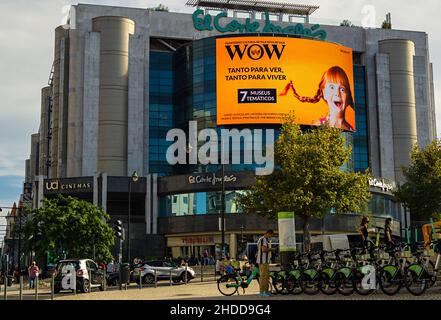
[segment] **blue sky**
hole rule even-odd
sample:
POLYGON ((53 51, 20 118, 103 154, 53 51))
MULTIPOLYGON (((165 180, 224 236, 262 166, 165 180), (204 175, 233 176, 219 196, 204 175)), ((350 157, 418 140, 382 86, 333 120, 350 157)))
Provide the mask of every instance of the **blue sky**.
MULTIPOLYGON (((0 58, 0 115, 1 119, 0 132, 0 206, 11 206, 14 201, 18 201, 24 176, 24 161, 29 157, 31 134, 38 131, 40 111, 40 91, 47 83, 52 63, 53 55, 54 28, 64 23, 66 9, 68 5, 78 3, 78 1, 58 0, 0 0, 0 41, 1 45, 0 58)), ((425 0, 421 1, 407 0, 341 0, 337 1, 321 0, 310 1, 302 0, 293 0, 294 3, 319 5, 320 9, 312 16, 311 21, 324 24, 335 24, 346 18, 359 25, 363 17, 363 9, 367 5, 371 5, 375 8, 376 18, 376 26, 380 26, 386 14, 391 11, 393 28, 400 29, 424 31, 428 33, 431 53, 431 59, 434 64, 436 101, 441 103, 441 37, 439 33, 439 15, 441 4, 440 0, 425 0)), ((85 0, 81 3, 87 3, 128 6, 145 8, 155 6, 161 3, 169 7, 170 11, 191 13, 193 9, 185 6, 186 0, 158 1, 132 0, 120 0, 91 1, 85 0)), ((437 107, 438 135, 441 131, 441 109, 437 107)))

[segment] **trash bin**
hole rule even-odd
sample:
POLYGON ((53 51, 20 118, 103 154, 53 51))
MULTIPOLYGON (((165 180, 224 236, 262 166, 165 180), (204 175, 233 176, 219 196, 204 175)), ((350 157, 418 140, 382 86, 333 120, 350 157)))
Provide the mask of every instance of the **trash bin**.
POLYGON ((121 283, 124 284, 129 284, 130 282, 130 265, 127 263, 123 263, 121 266, 121 283))

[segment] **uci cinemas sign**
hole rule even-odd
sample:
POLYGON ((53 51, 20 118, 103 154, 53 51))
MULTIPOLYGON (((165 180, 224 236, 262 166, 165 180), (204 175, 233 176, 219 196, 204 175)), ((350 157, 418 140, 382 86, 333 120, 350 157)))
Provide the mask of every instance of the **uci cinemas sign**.
POLYGON ((71 182, 69 181, 52 180, 50 181, 45 181, 44 186, 44 191, 47 192, 63 193, 64 192, 81 192, 90 191, 92 188, 92 182, 86 181, 71 182))
POLYGON ((192 18, 195 29, 199 31, 211 31, 214 29, 221 33, 235 32, 244 33, 268 33, 289 35, 293 35, 305 38, 322 40, 326 40, 327 36, 327 32, 321 28, 319 24, 312 25, 311 28, 305 28, 303 24, 299 23, 294 25, 280 26, 272 23, 269 17, 269 13, 265 12, 265 23, 261 25, 261 22, 257 21, 251 22, 250 18, 245 19, 245 23, 241 23, 237 20, 232 20, 228 22, 224 21, 228 16, 226 11, 222 12, 213 18, 210 14, 204 14, 204 10, 198 9, 193 13, 192 18))

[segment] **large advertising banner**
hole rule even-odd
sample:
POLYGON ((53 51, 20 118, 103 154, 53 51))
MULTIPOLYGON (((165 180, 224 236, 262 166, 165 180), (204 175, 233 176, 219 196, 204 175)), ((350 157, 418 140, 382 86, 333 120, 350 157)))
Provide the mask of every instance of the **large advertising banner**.
POLYGON ((217 125, 252 124, 279 124, 283 122, 283 117, 293 111, 298 124, 309 125, 319 125, 327 122, 332 126, 348 131, 355 131, 354 90, 352 49, 332 43, 305 39, 282 37, 262 37, 233 37, 216 39, 217 89, 217 125))

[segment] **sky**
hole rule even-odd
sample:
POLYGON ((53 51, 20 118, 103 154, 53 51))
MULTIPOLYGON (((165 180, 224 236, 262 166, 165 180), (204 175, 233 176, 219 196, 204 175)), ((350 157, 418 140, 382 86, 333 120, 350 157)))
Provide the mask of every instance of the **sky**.
MULTIPOLYGON (((12 206, 13 202, 18 201, 24 179, 24 164, 30 153, 30 135, 38 131, 40 115, 40 89, 47 85, 53 60, 54 40, 54 28, 65 23, 67 8, 79 1, 63 0, 0 0, 0 169, 0 206, 12 206)), ((357 25, 362 25, 362 21, 366 21, 366 12, 376 13, 367 17, 379 28, 387 13, 391 12, 393 29, 424 31, 429 34, 430 57, 434 65, 435 96, 437 109, 438 137, 441 132, 441 37, 439 33, 439 13, 441 9, 441 1, 437 0, 315 0, 294 0, 290 3, 318 5, 321 7, 311 16, 311 23, 336 24, 347 18, 357 25)), ((167 0, 157 1, 135 0, 91 0, 84 0, 79 3, 125 6, 145 8, 157 6, 161 3, 174 12, 193 13, 193 8, 184 6, 187 0, 167 0)))

